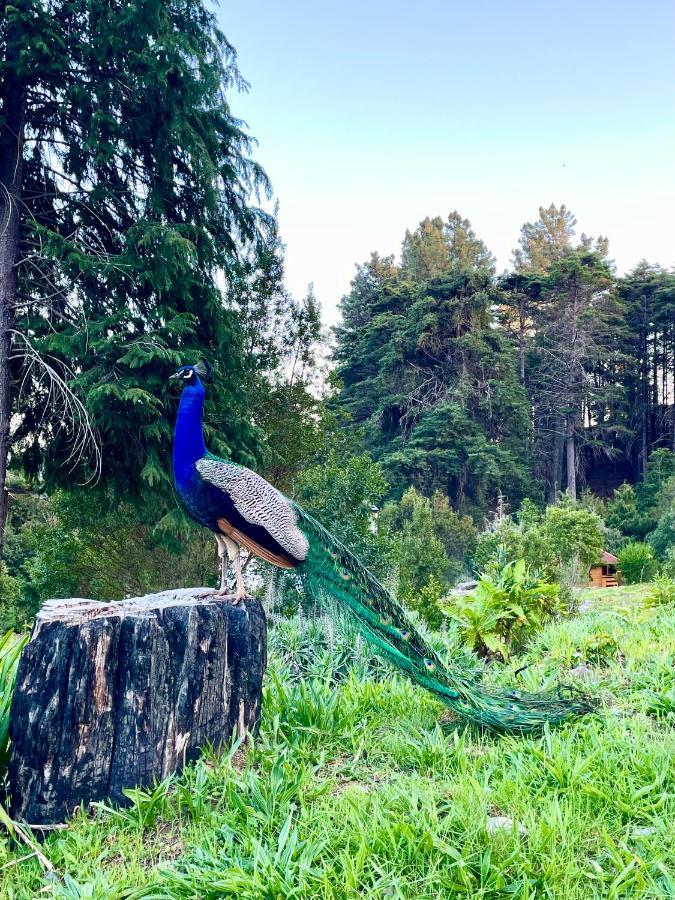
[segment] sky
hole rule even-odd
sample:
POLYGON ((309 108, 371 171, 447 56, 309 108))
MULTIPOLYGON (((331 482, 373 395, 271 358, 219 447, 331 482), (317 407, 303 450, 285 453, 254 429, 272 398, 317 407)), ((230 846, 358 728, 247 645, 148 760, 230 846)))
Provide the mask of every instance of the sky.
POLYGON ((311 281, 328 325, 338 320, 338 300, 347 292, 357 264, 374 252, 398 254, 406 228, 414 229, 422 218, 459 210, 496 256, 499 270, 507 268, 523 222, 537 219, 539 205, 566 204, 578 218, 578 233, 607 235, 619 274, 629 270, 643 258, 667 267, 675 266, 675 3, 671 0, 571 0, 564 2, 513 0, 419 0, 344 0, 340 3, 300 0, 223 0, 216 12, 222 29, 237 51, 240 70, 250 84, 249 93, 230 96, 233 112, 245 120, 259 143, 255 155, 270 177, 278 204, 281 235, 286 245, 286 281, 292 292, 301 297, 311 281))

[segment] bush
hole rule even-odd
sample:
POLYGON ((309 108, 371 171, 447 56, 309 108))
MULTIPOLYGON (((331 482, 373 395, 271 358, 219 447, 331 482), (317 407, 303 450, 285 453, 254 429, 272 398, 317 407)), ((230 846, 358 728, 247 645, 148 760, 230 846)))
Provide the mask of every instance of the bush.
POLYGON ((675 603, 675 580, 664 575, 662 575, 655 579, 651 590, 649 594, 645 599, 645 605, 649 607, 655 607, 669 605, 675 603))
POLYGON ((619 566, 623 582, 627 584, 634 584, 651 580, 657 572, 657 565, 652 548, 648 544, 634 541, 629 543, 621 550, 619 558, 619 566))
POLYGON ((644 480, 637 489, 638 497, 638 506, 642 512, 650 512, 658 508, 662 493, 669 479, 675 476, 675 452, 664 448, 659 448, 650 454, 648 462, 647 473, 644 480))
POLYGON ((547 542, 559 564, 566 565, 578 562, 585 568, 599 561, 603 549, 604 523, 597 513, 582 507, 564 497, 558 505, 547 507, 544 518, 543 529, 547 542))
POLYGON ((416 612, 430 628, 438 630, 444 621, 444 615, 439 603, 447 588, 432 574, 424 585, 419 589, 410 586, 407 591, 399 594, 400 598, 405 605, 416 612))
POLYGON ((662 567, 662 573, 671 578, 675 579, 675 544, 666 552, 662 567))
POLYGON ((675 504, 671 508, 665 511, 658 521, 656 528, 648 535, 647 540, 657 558, 665 560, 671 548, 675 548, 675 504))
POLYGON ((531 569, 541 571, 549 581, 578 584, 584 577, 590 565, 599 561, 604 546, 606 527, 598 514, 563 497, 558 505, 548 507, 542 517, 533 504, 524 504, 519 511, 517 524, 509 515, 491 523, 479 537, 473 557, 474 570, 479 573, 522 558, 531 569))
POLYGON ((605 514, 605 521, 608 527, 617 530, 631 539, 642 541, 654 526, 654 520, 652 516, 639 510, 637 494, 634 487, 630 484, 624 483, 615 490, 611 499, 607 504, 605 514))
POLYGON ((521 559, 507 564, 498 572, 486 573, 480 578, 477 589, 471 594, 460 598, 450 597, 446 612, 449 618, 457 622, 466 643, 480 656, 496 655, 505 659, 515 650, 520 649, 527 638, 561 610, 559 599, 559 586, 546 580, 537 572, 532 570, 521 559))

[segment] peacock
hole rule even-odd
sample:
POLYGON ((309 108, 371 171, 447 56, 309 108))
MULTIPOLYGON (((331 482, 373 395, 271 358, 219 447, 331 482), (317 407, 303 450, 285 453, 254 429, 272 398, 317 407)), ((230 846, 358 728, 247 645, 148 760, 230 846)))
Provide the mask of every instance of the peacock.
POLYGON ((238 603, 247 596, 240 563, 240 548, 278 567, 293 571, 305 592, 319 604, 330 600, 354 616, 360 632, 391 663, 441 700, 462 719, 494 731, 524 733, 593 711, 594 703, 570 687, 540 694, 483 686, 474 674, 445 661, 413 624, 401 605, 342 542, 299 506, 256 473, 232 461, 215 456, 206 449, 203 434, 204 383, 211 379, 210 365, 204 360, 194 365, 183 365, 171 377, 183 381, 175 430, 173 454, 174 481, 180 499, 190 517, 215 533, 220 561, 220 596, 231 596, 231 602, 238 603), (236 592, 233 596, 227 594, 227 577, 230 561, 235 568, 236 592))

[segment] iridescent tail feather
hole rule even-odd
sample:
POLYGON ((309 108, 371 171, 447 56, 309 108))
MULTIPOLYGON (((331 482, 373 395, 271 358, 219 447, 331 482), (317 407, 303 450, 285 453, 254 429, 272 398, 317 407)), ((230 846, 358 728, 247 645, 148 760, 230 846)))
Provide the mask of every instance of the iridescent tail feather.
POLYGON ((306 558, 296 571, 307 593, 319 603, 329 598, 337 602, 356 619, 359 630, 378 652, 412 679, 435 695, 461 718, 497 732, 525 733, 594 711, 595 703, 570 687, 560 687, 553 691, 537 694, 485 686, 469 673, 443 660, 410 620, 402 606, 339 540, 300 507, 294 504, 299 526, 309 540, 310 549, 306 558))

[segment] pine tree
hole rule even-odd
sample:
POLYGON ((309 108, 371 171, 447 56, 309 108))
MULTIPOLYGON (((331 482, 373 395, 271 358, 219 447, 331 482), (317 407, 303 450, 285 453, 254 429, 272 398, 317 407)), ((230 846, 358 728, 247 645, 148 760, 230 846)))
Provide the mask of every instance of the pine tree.
POLYGON ((572 499, 576 499, 579 444, 582 438, 587 441, 598 424, 602 425, 613 382, 596 376, 620 353, 621 313, 612 289, 613 279, 610 267, 598 252, 580 249, 567 252, 552 264, 542 285, 543 301, 537 318, 533 349, 536 360, 534 383, 535 428, 554 433, 551 481, 557 490, 559 474, 560 454, 563 447, 567 479, 567 490, 572 499))
POLYGON ((338 376, 344 386, 336 401, 339 409, 349 414, 352 424, 362 426, 364 445, 381 461, 394 491, 399 493, 411 483, 428 496, 441 489, 458 508, 484 512, 500 487, 517 499, 527 491, 526 442, 529 434, 528 413, 524 392, 518 382, 513 355, 507 339, 494 328, 492 311, 497 295, 489 269, 455 266, 444 278, 416 281, 407 270, 377 275, 371 266, 361 269, 344 304, 345 319, 338 333, 338 376))
POLYGON ((414 232, 406 231, 402 247, 402 268, 409 276, 418 281, 441 277, 455 267, 464 267, 482 269, 494 272, 495 263, 494 258, 482 240, 477 237, 468 219, 463 219, 456 210, 450 213, 446 222, 439 217, 425 218, 414 232))
POLYGON ((629 358, 619 378, 626 391, 625 426, 639 438, 627 444, 626 453, 640 477, 644 479, 647 474, 649 457, 652 451, 662 445, 675 450, 675 275, 643 261, 619 283, 619 293, 625 305, 629 339, 627 343, 629 358))
POLYGON ((234 311, 226 309, 216 273, 230 270, 242 246, 256 242, 271 220, 250 202, 251 190, 268 188, 264 173, 251 159, 252 142, 230 111, 225 92, 242 84, 233 48, 217 30, 213 16, 199 0, 141 0, 137 3, 90 4, 81 0, 18 0, 2 6, 0 18, 0 180, 2 184, 0 247, 0 496, 4 495, 6 465, 10 444, 29 474, 57 484, 94 476, 116 496, 153 499, 155 513, 173 504, 168 467, 173 402, 165 378, 176 364, 205 355, 215 364, 217 387, 208 394, 212 414, 227 413, 223 448, 252 460, 253 433, 246 423, 242 337, 234 311), (101 453, 99 474, 77 456, 78 444, 90 434, 95 430, 101 453), (10 439, 10 419, 18 414, 20 425, 10 439), (54 411, 55 389, 62 402, 54 411))
POLYGON ((527 222, 522 227, 519 241, 520 247, 513 252, 513 260, 516 271, 542 273, 547 272, 553 263, 571 249, 577 220, 563 203, 559 208, 552 204, 547 208, 539 207, 539 220, 533 223, 527 222))

